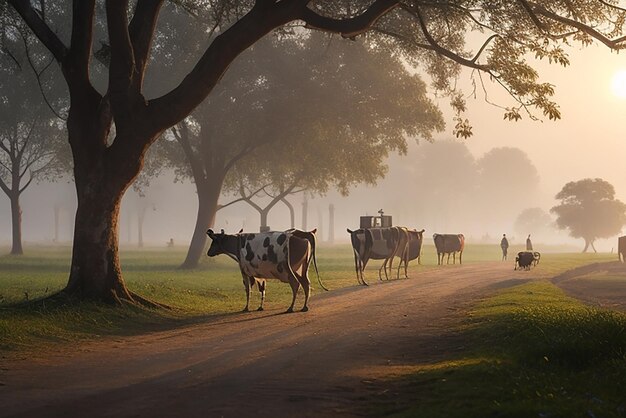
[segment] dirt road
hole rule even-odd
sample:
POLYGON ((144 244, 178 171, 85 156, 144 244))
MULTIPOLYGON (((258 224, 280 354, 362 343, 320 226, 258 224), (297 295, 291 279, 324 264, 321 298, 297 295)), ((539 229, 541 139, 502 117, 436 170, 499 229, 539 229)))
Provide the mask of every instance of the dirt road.
POLYGON ((509 262, 449 266, 416 274, 410 279, 313 294, 308 313, 282 314, 282 306, 262 312, 233 314, 191 326, 137 337, 109 338, 37 358, 0 365, 0 416, 126 417, 131 416, 237 417, 318 416, 353 416, 376 387, 370 383, 389 366, 433 361, 458 349, 461 342, 449 328, 450 321, 468 304, 500 288, 519 284, 534 277, 534 272, 513 271, 509 262))

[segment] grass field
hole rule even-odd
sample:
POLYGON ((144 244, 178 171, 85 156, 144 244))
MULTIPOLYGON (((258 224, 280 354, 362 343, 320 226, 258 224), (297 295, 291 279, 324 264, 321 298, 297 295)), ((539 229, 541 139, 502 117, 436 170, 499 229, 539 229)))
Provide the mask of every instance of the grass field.
MULTIPOLYGON (((47 296, 63 288, 67 281, 70 258, 70 247, 28 247, 25 256, 0 256, 0 349, 22 350, 26 347, 94 337, 105 334, 111 335, 140 333, 161 326, 175 326, 182 321, 198 320, 210 315, 237 312, 243 308, 246 299, 236 263, 226 256, 213 258, 203 257, 199 269, 190 271, 177 269, 185 254, 184 249, 122 249, 121 261, 125 279, 131 290, 172 307, 169 311, 144 309, 133 307, 118 309, 102 304, 87 302, 71 305, 38 304, 34 306, 23 302, 47 296)), ((326 286, 332 289, 356 285, 352 252, 348 245, 326 246, 321 245, 318 252, 320 274, 326 286)), ((548 278, 569 268, 594 262, 611 260, 613 256, 606 254, 544 254, 540 271, 548 278)), ((469 263, 500 259, 500 249, 495 245, 468 245, 464 255, 464 262, 469 263)), ((266 308, 288 307, 291 295, 289 286, 271 280, 267 291, 266 308)), ((422 265, 412 265, 410 271, 418 271, 436 267, 436 256, 433 246, 425 245, 422 265)), ((373 261, 368 267, 366 274, 368 281, 376 280, 379 261, 373 261)), ((320 290, 314 274, 310 274, 315 289, 313 295, 320 290)), ((253 289, 252 308, 258 303, 258 293, 253 289)), ((6 248, 0 248, 0 254, 8 252, 6 248)), ((518 250, 512 247, 510 253, 514 254, 518 250)))
POLYGON ((482 302, 470 312, 470 318, 460 325, 458 339, 469 343, 462 353, 433 364, 409 365, 392 381, 403 395, 391 400, 382 395, 375 403, 375 415, 406 417, 424 416, 475 417, 626 417, 626 314, 617 312, 590 308, 564 295, 561 290, 545 281, 537 281, 508 289, 482 302))
MULTIPOLYGON (((392 399, 385 395, 372 399, 372 409, 366 412, 376 415, 470 417, 500 416, 577 417, 625 417, 626 357, 626 320, 624 314, 590 308, 568 297, 546 280, 538 280, 506 290, 474 307, 452 333, 463 340, 464 350, 433 364, 406 365, 403 373, 390 379, 401 395, 392 399)), ((0 256, 0 352, 25 357, 30 350, 42 351, 60 344, 107 335, 133 335, 202 320, 209 316, 240 311, 246 301, 237 265, 228 257, 204 258, 196 271, 177 270, 186 253, 181 249, 123 249, 121 256, 125 279, 132 290, 159 302, 172 306, 173 310, 154 310, 130 306, 121 308, 90 302, 67 304, 29 304, 24 301, 45 297, 63 288, 67 280, 71 250, 66 247, 32 247, 25 256, 0 256)), ((325 284, 332 289, 356 285, 352 252, 348 245, 322 246, 318 250, 320 273, 325 284)), ((569 269, 596 262, 615 261, 615 255, 548 252, 544 250, 540 265, 532 274, 548 279, 569 269)), ((284 309, 290 301, 290 286, 270 281, 265 306, 270 309, 284 309)), ((500 260, 500 251, 497 246, 469 245, 463 257, 465 263, 500 260)), ((408 273, 437 268, 433 246, 425 246, 422 265, 413 265, 408 273)), ((374 261, 366 273, 369 281, 376 281, 379 261, 374 261)), ((511 248, 509 261, 512 270, 516 248, 511 248)), ((313 274, 314 294, 321 291, 313 274)), ((590 278, 619 281, 624 277, 590 278)), ((251 307, 259 302, 254 290, 251 307)))

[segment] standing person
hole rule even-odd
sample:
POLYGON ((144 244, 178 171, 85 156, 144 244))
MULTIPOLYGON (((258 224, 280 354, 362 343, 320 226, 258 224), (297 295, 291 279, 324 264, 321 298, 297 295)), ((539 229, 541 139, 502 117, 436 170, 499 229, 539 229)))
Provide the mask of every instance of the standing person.
POLYGON ((506 238, 506 234, 503 234, 503 237, 500 244, 502 251, 502 261, 505 261, 507 258, 508 249, 509 245, 508 239, 506 238))
POLYGON ((529 251, 533 251, 533 248, 530 236, 530 234, 529 234, 526 241, 526 250, 529 251))

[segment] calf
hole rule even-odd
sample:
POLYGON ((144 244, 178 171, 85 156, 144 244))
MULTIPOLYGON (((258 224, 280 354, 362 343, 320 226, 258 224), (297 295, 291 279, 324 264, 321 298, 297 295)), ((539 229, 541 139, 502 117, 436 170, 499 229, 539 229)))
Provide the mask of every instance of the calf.
POLYGON ((299 237, 288 232, 241 233, 233 235, 225 234, 223 230, 217 235, 210 229, 206 232, 213 241, 206 255, 211 257, 221 254, 225 254, 237 261, 241 272, 246 293, 246 304, 244 311, 249 311, 250 291, 251 287, 256 283, 261 294, 261 303, 258 310, 263 310, 263 305, 265 294, 266 279, 277 279, 290 285, 292 289, 292 302, 286 312, 293 312, 297 292, 301 284, 305 294, 305 299, 302 311, 308 311, 308 303, 310 287, 310 282, 308 276, 308 267, 310 263, 311 246, 308 239, 299 237))
POLYGON ((540 256, 536 260, 534 252, 524 251, 523 252, 519 252, 515 260, 515 266, 514 270, 520 269, 529 270, 535 261, 538 263, 540 256))

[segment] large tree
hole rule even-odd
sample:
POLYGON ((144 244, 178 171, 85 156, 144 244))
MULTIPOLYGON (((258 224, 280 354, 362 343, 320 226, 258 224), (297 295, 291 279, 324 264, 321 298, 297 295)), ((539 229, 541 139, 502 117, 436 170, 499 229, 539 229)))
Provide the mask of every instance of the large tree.
MULTIPOLYGON (((206 25, 208 46, 185 77, 175 86, 158 97, 145 97, 143 88, 163 0, 106 0, 105 6, 107 41, 108 83, 104 89, 97 89, 90 76, 96 17, 96 0, 76 0, 55 21, 49 3, 44 0, 2 0, 1 13, 10 13, 4 4, 9 3, 58 62, 68 87, 70 100, 67 124, 68 136, 73 155, 78 204, 70 276, 64 293, 103 300, 133 299, 122 278, 118 250, 118 222, 121 197, 141 170, 146 150, 163 132, 188 116, 207 96, 238 55, 273 30, 293 24, 340 34, 350 39, 369 32, 373 45, 405 56, 407 62, 423 66, 434 78, 436 88, 450 91, 450 78, 459 72, 454 64, 467 66, 488 74, 510 92, 517 102, 506 111, 506 118, 516 119, 526 110, 537 109, 550 118, 559 118, 558 108, 552 100, 553 86, 538 81, 538 75, 524 59, 529 53, 565 64, 568 60, 561 46, 571 38, 588 44, 593 38, 613 48, 621 47, 625 12, 611 1, 571 0, 542 3, 525 0, 506 2, 456 0, 443 2, 378 0, 362 1, 259 0, 188 2, 206 11, 194 25, 206 25), (474 57, 464 41, 472 31, 484 32, 487 42, 474 57), (71 28, 68 36, 61 36, 64 28, 71 28)), ((459 117, 456 128, 458 135, 470 134, 469 125, 459 117)), ((459 110, 465 106, 460 95, 453 101, 459 110)))
POLYGON ((229 204, 217 205, 224 180, 228 190, 260 212, 262 228, 267 226, 267 216, 272 207, 290 194, 305 190, 311 193, 325 193, 332 184, 346 194, 349 186, 359 182, 372 183, 384 173, 383 161, 391 150, 406 151, 406 136, 431 139, 432 130, 442 130, 443 123, 440 113, 426 95, 425 85, 417 75, 411 75, 403 63, 360 42, 347 43, 315 33, 279 40, 269 38, 260 42, 240 57, 208 98, 194 113, 192 119, 172 130, 181 150, 171 149, 171 141, 161 141, 158 147, 174 167, 178 175, 192 178, 196 186, 199 204, 197 220, 189 250, 183 267, 196 267, 205 244, 207 228, 213 226, 216 210, 229 204), (249 192, 261 190, 272 196, 267 206, 258 205, 249 192))
POLYGON ((608 238, 619 233, 622 227, 626 222, 626 204, 615 198, 615 191, 613 186, 605 180, 598 178, 593 179, 589 178, 567 183, 555 197, 562 202, 550 210, 557 216, 556 224, 561 229, 568 229, 572 237, 585 239, 584 253, 591 246, 595 252, 594 241, 599 238, 608 238))

